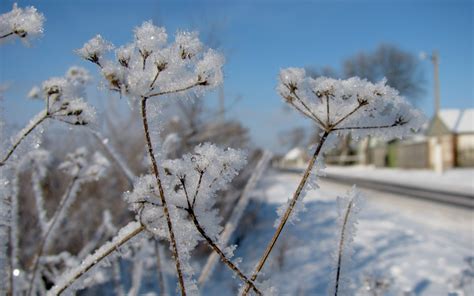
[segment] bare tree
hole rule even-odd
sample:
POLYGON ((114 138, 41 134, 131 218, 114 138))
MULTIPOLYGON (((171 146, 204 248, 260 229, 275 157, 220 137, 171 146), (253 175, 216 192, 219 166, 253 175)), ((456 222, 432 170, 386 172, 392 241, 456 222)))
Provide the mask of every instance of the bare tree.
POLYGON ((394 45, 386 44, 381 44, 374 52, 361 52, 345 60, 343 64, 343 71, 345 77, 359 76, 375 83, 384 77, 387 79, 387 84, 396 89, 404 96, 413 101, 418 98, 423 92, 423 73, 420 67, 420 64, 415 54, 405 51, 394 45))

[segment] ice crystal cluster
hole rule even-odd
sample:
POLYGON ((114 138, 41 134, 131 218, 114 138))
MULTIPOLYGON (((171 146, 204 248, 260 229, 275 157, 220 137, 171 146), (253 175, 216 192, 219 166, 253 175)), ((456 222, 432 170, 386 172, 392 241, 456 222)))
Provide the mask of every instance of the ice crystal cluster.
POLYGON ((15 2, 12 10, 4 14, 0 15, 0 41, 10 39, 16 36, 27 42, 29 38, 30 39, 42 34, 43 32, 43 24, 45 20, 44 16, 40 13, 32 6, 24 8, 19 8, 15 2))
POLYGON ((95 109, 84 100, 85 94, 85 88, 87 83, 90 79, 88 72, 83 68, 72 66, 66 73, 64 77, 54 77, 47 80, 42 83, 41 91, 35 86, 30 92, 30 98, 41 98, 45 100, 46 107, 48 115, 57 120, 76 125, 85 125, 94 121, 95 117, 95 109))
POLYGON ((109 54, 114 48, 111 43, 105 40, 99 35, 88 41, 77 53, 83 58, 96 64, 100 67, 108 89, 119 92, 133 99, 177 93, 184 96, 190 92, 200 92, 205 88, 213 87, 221 83, 223 78, 222 67, 224 60, 222 55, 211 49, 206 49, 200 41, 196 32, 178 31, 173 42, 169 42, 165 28, 154 26, 150 20, 135 29, 133 42, 115 49, 115 57, 108 58, 109 54))
MULTIPOLYGON (((179 250, 180 258, 185 268, 183 269, 188 276, 187 291, 195 290, 194 285, 190 276, 193 272, 187 261, 190 253, 203 237, 197 232, 193 219, 194 215, 199 224, 213 241, 217 241, 221 230, 220 223, 221 219, 213 208, 215 200, 215 195, 218 190, 222 189, 235 177, 246 162, 246 156, 242 151, 231 149, 223 149, 208 143, 194 147, 194 153, 185 155, 180 159, 165 161, 162 173, 165 193, 175 229, 179 250)), ((133 191, 125 193, 125 198, 131 205, 132 209, 136 211, 140 220, 146 227, 151 232, 166 238, 168 234, 155 178, 151 175, 146 175, 137 179, 133 191)))
POLYGON ((385 79, 375 84, 358 77, 354 77, 344 80, 321 77, 316 79, 306 76, 305 69, 295 68, 289 68, 281 70, 279 77, 278 91, 285 101, 298 111, 315 122, 323 131, 333 131, 339 134, 346 134, 350 132, 353 138, 359 138, 367 136, 375 136, 387 139, 405 136, 414 130, 418 130, 425 121, 424 116, 399 95, 398 91, 388 86, 385 79))

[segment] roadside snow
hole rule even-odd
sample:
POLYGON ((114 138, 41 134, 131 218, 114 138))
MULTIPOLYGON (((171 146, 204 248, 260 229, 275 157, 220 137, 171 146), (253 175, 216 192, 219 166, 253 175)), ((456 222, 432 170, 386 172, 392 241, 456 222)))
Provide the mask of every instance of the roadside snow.
POLYGON ((350 177, 361 178, 365 180, 374 180, 398 184, 445 191, 464 193, 474 195, 474 168, 459 168, 447 170, 443 173, 439 174, 431 170, 411 170, 392 168, 377 168, 370 166, 329 166, 324 170, 327 174, 350 177))
MULTIPOLYGON (((465 262, 474 256, 474 215, 472 211, 370 190, 361 190, 367 195, 367 202, 360 214, 358 230, 354 244, 354 254, 350 274, 352 291, 351 295, 368 295, 363 282, 385 282, 388 286, 388 291, 379 295, 445 295, 455 291, 459 293, 449 295, 472 295, 474 270, 465 262)), ((293 225, 288 225, 270 258, 259 279, 269 285, 277 287, 280 295, 326 295, 329 285, 330 274, 333 267, 331 255, 336 247, 336 197, 346 192, 351 187, 323 181, 319 190, 309 192, 305 199, 307 211, 300 214, 301 221, 293 225)), ((245 258, 240 266, 249 275, 274 231, 273 223, 276 218, 276 209, 290 197, 295 189, 299 180, 299 175, 273 172, 262 180, 258 189, 254 194, 258 197, 249 211, 258 213, 248 229, 240 229, 246 235, 238 241, 239 246, 234 256, 245 258)), ((233 295, 238 288, 238 282, 221 264, 218 271, 204 289, 203 295, 233 295)))

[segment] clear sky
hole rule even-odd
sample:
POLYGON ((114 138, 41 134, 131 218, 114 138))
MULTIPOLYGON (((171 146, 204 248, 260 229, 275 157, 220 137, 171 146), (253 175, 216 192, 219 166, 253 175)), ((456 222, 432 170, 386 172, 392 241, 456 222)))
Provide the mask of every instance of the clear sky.
MULTIPOLYGON (((440 54, 441 108, 474 108, 473 1, 446 0, 442 1, 417 0, 395 1, 386 0, 360 1, 256 1, 176 1, 50 0, 33 1, 17 1, 20 6, 33 5, 47 17, 44 37, 33 42, 31 48, 23 47, 20 42, 4 44, 0 48, 0 81, 9 83, 10 87, 4 98, 5 117, 8 122, 21 125, 41 108, 40 104, 25 100, 26 94, 30 88, 51 76, 60 76, 72 65, 85 66, 96 76, 96 69, 76 56, 73 51, 98 33, 115 44, 121 45, 131 40, 134 27, 149 19, 166 27, 171 36, 178 29, 199 29, 205 32, 212 31, 227 59, 225 70, 225 92, 229 102, 238 96, 242 97, 227 116, 240 119, 249 130, 256 144, 277 150, 277 132, 297 126, 310 126, 310 122, 284 110, 283 103, 275 91, 277 75, 281 68, 292 66, 296 67, 329 65, 338 69, 344 59, 360 51, 372 51, 381 43, 390 43, 415 54, 424 51, 430 52, 436 48, 440 54)), ((432 68, 430 61, 423 61, 427 89, 418 104, 430 117, 433 109, 432 68)), ((0 0, 0 14, 10 10, 14 1, 0 0)), ((94 88, 90 95, 95 98, 100 93, 94 88)), ((215 97, 210 97, 210 104, 215 104, 215 97)))

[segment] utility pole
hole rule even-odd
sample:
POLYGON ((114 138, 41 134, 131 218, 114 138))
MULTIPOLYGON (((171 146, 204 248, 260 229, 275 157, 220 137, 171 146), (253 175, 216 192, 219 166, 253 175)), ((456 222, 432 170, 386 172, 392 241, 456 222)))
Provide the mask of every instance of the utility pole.
POLYGON ((224 122, 225 116, 225 102, 224 87, 222 84, 219 88, 218 92, 219 104, 219 120, 222 122, 224 122))
POLYGON ((434 68, 434 73, 433 71, 434 77, 434 87, 435 111, 435 115, 439 115, 438 114, 440 110, 440 93, 439 72, 439 55, 437 50, 434 50, 431 56, 431 60, 433 64, 434 68))

